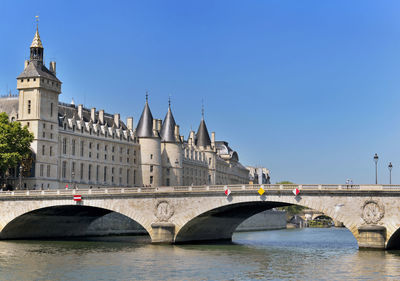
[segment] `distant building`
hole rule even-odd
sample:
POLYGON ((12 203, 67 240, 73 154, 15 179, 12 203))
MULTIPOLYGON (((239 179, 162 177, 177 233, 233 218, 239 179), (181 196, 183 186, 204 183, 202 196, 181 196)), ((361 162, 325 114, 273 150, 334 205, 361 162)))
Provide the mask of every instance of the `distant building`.
POLYGON ((249 166, 245 167, 249 170, 249 184, 270 184, 270 171, 266 168, 258 167, 254 167, 249 166))
POLYGON ((0 110, 9 114, 10 120, 18 120, 34 134, 34 140, 31 146, 34 158, 31 176, 23 179, 23 187, 31 189, 72 187, 76 186, 85 188, 94 187, 113 187, 195 185, 208 185, 241 184, 248 182, 248 171, 239 161, 238 154, 229 147, 227 141, 216 141, 214 132, 210 136, 203 116, 197 132, 191 131, 187 140, 180 134, 179 127, 175 122, 170 105, 164 120, 153 118, 147 98, 138 125, 134 128, 132 116, 127 119, 125 124, 120 118, 120 114, 110 114, 95 108, 86 108, 82 105, 68 104, 59 101, 62 83, 56 76, 56 63, 51 61, 48 69, 44 63, 44 49, 37 28, 30 50, 30 59, 25 62, 24 70, 17 78, 18 97, 8 96, 0 99, 0 110))

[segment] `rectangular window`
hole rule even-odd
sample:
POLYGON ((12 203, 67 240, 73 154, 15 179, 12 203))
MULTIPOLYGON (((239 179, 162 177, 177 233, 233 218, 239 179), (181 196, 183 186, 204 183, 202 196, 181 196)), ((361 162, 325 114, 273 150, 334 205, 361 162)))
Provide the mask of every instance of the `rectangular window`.
POLYGON ((28 108, 27 109, 29 115, 31 112, 31 100, 28 100, 28 108))
POLYGON ((128 186, 130 184, 129 180, 130 176, 130 171, 128 168, 126 176, 126 182, 128 186))
POLYGON ((96 168, 96 182, 100 181, 99 180, 99 165, 97 165, 96 168))
POLYGON ((53 117, 53 103, 51 103, 50 106, 50 116, 53 117))
POLYGON ((50 177, 51 167, 50 165, 47 165, 47 177, 50 177))
POLYGON ((166 180, 166 186, 170 186, 170 179, 168 177, 166 180))
POLYGON ((107 180, 107 167, 104 167, 104 175, 103 173, 104 178, 104 182, 108 181, 107 180))
POLYGON ((43 177, 43 173, 44 167, 42 163, 40 166, 40 176, 43 177))
POLYGON ((45 145, 42 145, 42 155, 45 155, 45 145))
POLYGON ((153 176, 150 176, 150 184, 153 184, 153 176))
POLYGON ((63 143, 62 148, 63 154, 66 154, 67 145, 67 141, 66 138, 63 138, 63 143))
POLYGON ((45 138, 45 132, 43 132, 42 135, 43 138, 45 138))
POLYGON ((170 169, 168 167, 166 170, 166 174, 169 175, 170 173, 170 169))
POLYGON ((136 170, 134 170, 134 172, 133 177, 134 175, 133 182, 134 186, 136 183, 136 170))
POLYGON ((75 153, 76 141, 74 138, 72 141, 72 155, 75 156, 75 153))
POLYGON ((63 161, 62 164, 62 178, 65 179, 66 177, 66 161, 63 161))
POLYGON ((80 156, 83 157, 84 155, 84 141, 81 141, 81 151, 80 156))
POLYGON ((150 165, 150 172, 153 172, 153 165, 150 165))
POLYGON ((85 164, 81 163, 80 168, 80 179, 83 180, 84 170, 84 165, 85 164))
POLYGON ((52 146, 50 146, 49 155, 52 156, 52 146))
POLYGON ((75 162, 72 162, 72 169, 71 174, 73 180, 75 177, 75 162))
POLYGON ((92 165, 89 165, 88 170, 88 180, 91 181, 91 171, 92 165))

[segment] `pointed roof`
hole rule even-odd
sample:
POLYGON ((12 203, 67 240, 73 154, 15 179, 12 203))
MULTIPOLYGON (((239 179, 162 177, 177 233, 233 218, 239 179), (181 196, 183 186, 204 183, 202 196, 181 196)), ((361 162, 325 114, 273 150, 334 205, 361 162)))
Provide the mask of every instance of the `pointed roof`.
POLYGON ((176 124, 171 110, 171 108, 169 105, 168 111, 163 122, 161 130, 161 141, 166 142, 176 142, 175 133, 175 128, 176 124))
POLYGON ((22 78, 41 77, 46 78, 52 80, 52 81, 61 82, 51 71, 49 71, 45 65, 41 63, 39 63, 35 61, 31 61, 28 65, 23 71, 17 78, 22 78))
POLYGON ((138 125, 136 129, 136 133, 137 137, 153 137, 153 117, 150 110, 147 99, 146 97, 146 103, 139 121, 138 125))
POLYGON ((33 47, 43 48, 43 47, 40 37, 38 30, 38 28, 37 26, 36 32, 33 39, 32 43, 30 47, 32 48, 33 47))
POLYGON ((205 118, 203 118, 200 123, 198 130, 196 134, 196 138, 195 145, 200 146, 207 146, 211 145, 211 141, 209 135, 204 119, 205 118))

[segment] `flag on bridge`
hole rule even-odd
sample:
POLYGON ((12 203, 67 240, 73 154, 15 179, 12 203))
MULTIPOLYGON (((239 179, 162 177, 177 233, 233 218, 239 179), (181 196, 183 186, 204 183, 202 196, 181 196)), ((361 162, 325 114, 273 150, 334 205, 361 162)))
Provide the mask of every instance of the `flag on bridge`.
POLYGON ((225 188, 224 192, 226 196, 229 196, 231 193, 231 191, 226 185, 225 188))
POLYGON ((296 197, 300 192, 301 191, 297 188, 296 187, 293 191, 293 193, 296 197))
POLYGON ((82 199, 81 195, 74 195, 73 198, 74 201, 81 201, 82 199))
POLYGON ((265 191, 263 187, 264 186, 261 186, 258 191, 259 194, 262 195, 266 192, 265 191))

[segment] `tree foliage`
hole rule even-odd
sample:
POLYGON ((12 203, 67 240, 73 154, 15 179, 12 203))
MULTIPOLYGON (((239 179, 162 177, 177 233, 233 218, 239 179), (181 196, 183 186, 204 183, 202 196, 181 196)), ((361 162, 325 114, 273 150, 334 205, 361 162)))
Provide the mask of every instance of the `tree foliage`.
POLYGON ((3 112, 0 115, 0 176, 4 179, 7 171, 11 168, 17 167, 19 163, 24 163, 25 168, 29 164, 32 154, 30 148, 31 142, 33 141, 34 137, 32 133, 30 133, 26 126, 22 127, 20 122, 10 122, 7 114, 3 112))

